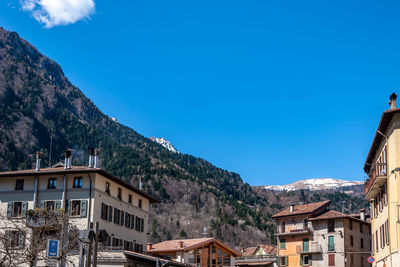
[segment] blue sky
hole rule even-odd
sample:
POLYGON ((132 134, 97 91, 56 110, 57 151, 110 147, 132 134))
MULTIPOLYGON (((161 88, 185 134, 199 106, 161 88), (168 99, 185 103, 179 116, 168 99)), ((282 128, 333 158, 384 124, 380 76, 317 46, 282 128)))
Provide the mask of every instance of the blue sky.
POLYGON ((102 111, 146 136, 164 137, 182 152, 205 158, 217 166, 238 173, 251 185, 284 184, 300 179, 326 177, 363 180, 363 165, 382 112, 388 108, 388 98, 392 92, 400 93, 400 15, 400 4, 394 1, 334 1, 115 1, 81 0, 81 6, 76 7, 70 4, 73 0, 57 0, 63 9, 35 0, 6 0, 0 2, 0 25, 8 30, 15 31, 45 54, 60 64, 68 78, 86 94, 102 111))

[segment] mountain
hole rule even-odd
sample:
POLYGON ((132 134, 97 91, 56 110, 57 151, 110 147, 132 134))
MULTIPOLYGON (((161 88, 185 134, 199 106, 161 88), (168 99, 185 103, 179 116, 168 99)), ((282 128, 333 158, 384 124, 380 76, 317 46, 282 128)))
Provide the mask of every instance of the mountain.
POLYGON ((152 141, 157 143, 161 145, 165 148, 172 152, 176 153, 180 153, 170 142, 162 137, 161 138, 151 137, 150 136, 150 140, 152 140, 152 141))
POLYGON ((185 154, 172 152, 101 112, 85 95, 66 78, 61 68, 57 63, 45 56, 15 33, 0 28, 0 171, 33 168, 35 150, 43 152, 42 166, 48 166, 62 160, 63 151, 67 148, 74 149, 72 165, 87 165, 87 147, 99 147, 101 152, 99 163, 101 167, 133 185, 137 185, 140 178, 144 181, 143 189, 147 192, 162 200, 161 204, 154 205, 151 209, 150 220, 150 237, 152 242, 174 238, 201 237, 204 228, 209 229, 207 235, 218 238, 237 248, 275 241, 274 231, 276 226, 271 216, 292 201, 312 201, 316 199, 329 198, 338 203, 345 201, 355 203, 347 206, 353 212, 366 205, 364 200, 339 193, 324 195, 310 195, 305 191, 279 193, 252 187, 243 181, 238 174, 218 168, 206 160, 185 154))
POLYGON ((263 188, 268 190, 283 191, 293 191, 298 190, 305 189, 313 191, 320 190, 330 190, 342 188, 344 187, 361 186, 365 183, 361 181, 349 181, 337 179, 327 178, 319 178, 317 179, 308 179, 297 181, 291 184, 285 185, 274 185, 262 186, 263 188))

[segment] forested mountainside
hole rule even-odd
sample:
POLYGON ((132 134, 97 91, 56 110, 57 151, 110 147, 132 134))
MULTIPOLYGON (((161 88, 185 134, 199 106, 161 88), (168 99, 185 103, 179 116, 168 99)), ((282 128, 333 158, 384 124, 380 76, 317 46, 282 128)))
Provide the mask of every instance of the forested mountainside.
POLYGON ((205 160, 186 154, 172 152, 104 114, 76 87, 69 82, 58 64, 45 56, 15 33, 0 28, 0 170, 15 170, 33 167, 33 156, 35 151, 43 151, 43 166, 49 165, 48 161, 50 142, 52 136, 52 164, 62 160, 62 153, 67 148, 74 148, 73 165, 87 165, 87 147, 97 147, 101 149, 101 167, 135 185, 141 177, 144 181, 144 190, 162 200, 161 204, 153 205, 151 213, 151 238, 153 242, 172 238, 204 236, 203 229, 208 226, 207 235, 217 237, 237 248, 260 243, 268 243, 272 239, 275 225, 270 215, 278 211, 283 203, 282 199, 271 199, 254 191, 248 184, 244 183, 238 174, 217 168, 205 160))

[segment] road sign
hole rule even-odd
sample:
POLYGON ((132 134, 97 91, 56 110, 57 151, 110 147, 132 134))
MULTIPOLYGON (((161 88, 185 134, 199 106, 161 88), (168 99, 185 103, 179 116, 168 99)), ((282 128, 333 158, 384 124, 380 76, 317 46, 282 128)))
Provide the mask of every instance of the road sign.
POLYGON ((368 261, 369 263, 373 263, 375 260, 373 256, 369 256, 371 257, 368 257, 368 261))
POLYGON ((53 240, 49 239, 47 242, 47 257, 50 258, 58 258, 59 256, 59 240, 53 240))

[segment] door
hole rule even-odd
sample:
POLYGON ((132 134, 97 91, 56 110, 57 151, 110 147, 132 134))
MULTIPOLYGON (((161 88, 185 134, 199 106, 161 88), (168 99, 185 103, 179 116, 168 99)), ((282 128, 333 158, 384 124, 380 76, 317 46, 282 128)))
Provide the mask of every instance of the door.
POLYGON ((309 240, 310 239, 307 238, 303 239, 303 250, 304 252, 308 252, 309 250, 309 240))

